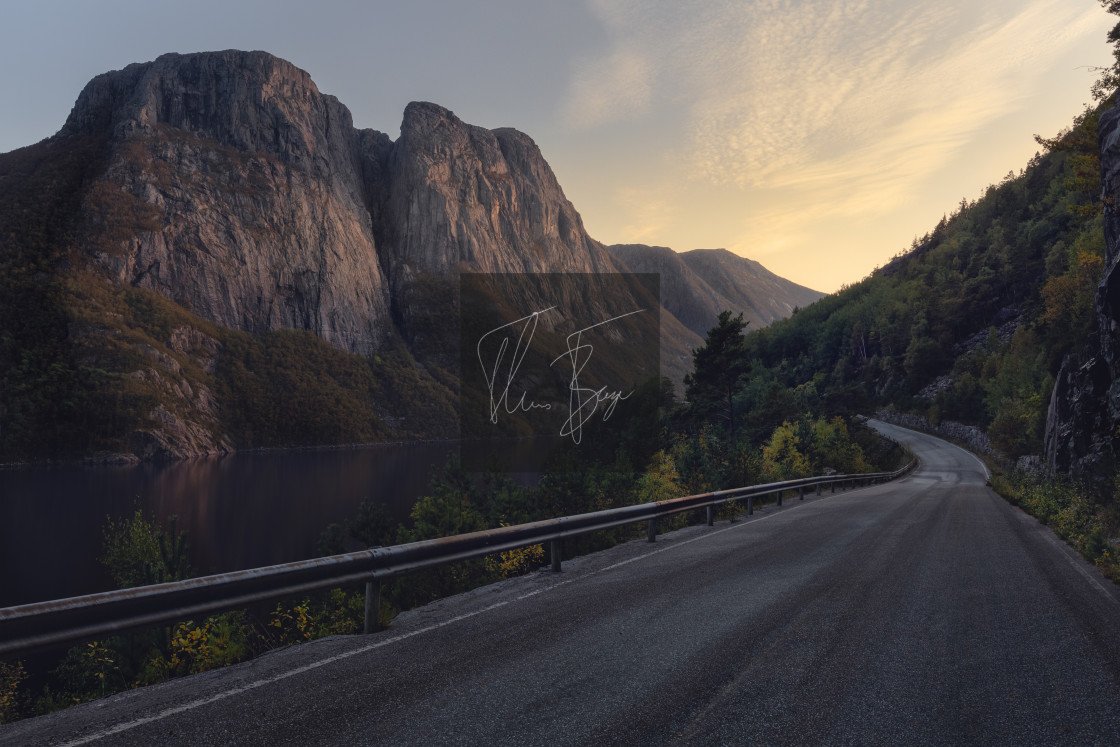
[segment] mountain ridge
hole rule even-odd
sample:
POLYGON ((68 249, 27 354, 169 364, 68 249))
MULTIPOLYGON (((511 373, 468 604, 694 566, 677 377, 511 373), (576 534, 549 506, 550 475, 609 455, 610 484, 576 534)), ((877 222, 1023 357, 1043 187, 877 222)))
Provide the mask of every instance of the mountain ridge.
POLYGON ((662 275, 662 304, 690 330, 703 339, 719 312, 729 309, 742 313, 753 330, 792 315, 795 309, 807 306, 826 295, 780 277, 767 270, 759 263, 724 249, 695 249, 681 252, 665 247, 636 244, 618 244, 606 247, 613 256, 635 272, 656 272, 662 275))

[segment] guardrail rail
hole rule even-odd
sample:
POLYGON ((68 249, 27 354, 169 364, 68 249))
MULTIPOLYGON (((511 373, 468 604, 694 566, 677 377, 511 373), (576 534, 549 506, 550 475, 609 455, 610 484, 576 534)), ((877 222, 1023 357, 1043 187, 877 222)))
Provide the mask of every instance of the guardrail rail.
POLYGON ((29 653, 118 634, 127 630, 182 620, 329 588, 366 583, 365 633, 376 631, 381 582, 393 577, 459 561, 547 542, 551 544, 551 569, 557 572, 561 570, 560 540, 631 523, 648 522, 647 540, 656 541, 657 520, 688 510, 707 508, 707 525, 712 526, 715 506, 734 500, 747 499, 747 514, 753 513, 754 499, 776 493, 779 507, 785 491, 797 490, 800 499, 813 487, 819 496, 824 485, 832 492, 850 485, 879 483, 897 479, 917 467, 916 458, 898 471, 866 474, 827 475, 712 492, 428 540, 282 564, 0 609, 0 657, 29 653))

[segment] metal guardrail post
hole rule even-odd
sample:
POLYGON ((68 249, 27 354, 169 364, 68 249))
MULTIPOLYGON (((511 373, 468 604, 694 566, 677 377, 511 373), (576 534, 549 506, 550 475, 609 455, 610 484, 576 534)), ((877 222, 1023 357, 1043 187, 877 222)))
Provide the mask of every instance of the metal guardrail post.
POLYGON ((714 526, 714 506, 710 505, 706 507, 706 520, 707 526, 714 526))
POLYGON ((816 486, 816 495, 819 496, 821 495, 821 485, 819 482, 816 486))
POLYGON ((835 492, 835 482, 830 482, 830 493, 834 494, 835 492))
POLYGON ((798 488, 798 496, 799 500, 804 500, 804 492, 805 494, 804 486, 798 488))
POLYGON ((656 518, 650 518, 648 522, 647 533, 647 542, 652 543, 656 542, 656 518))
POLYGON ((777 507, 782 507, 782 495, 783 491, 779 490, 776 493, 776 503, 777 507))
POLYGON ((553 540, 550 542, 551 560, 551 571, 557 573, 561 572, 561 549, 560 540, 553 540))
POLYGON ((380 578, 365 582, 365 597, 364 620, 363 633, 370 634, 380 630, 380 622, 379 618, 380 604, 381 582, 380 578))
POLYGON ((747 512, 748 516, 753 515, 754 509, 754 496, 749 496, 747 500, 747 512))

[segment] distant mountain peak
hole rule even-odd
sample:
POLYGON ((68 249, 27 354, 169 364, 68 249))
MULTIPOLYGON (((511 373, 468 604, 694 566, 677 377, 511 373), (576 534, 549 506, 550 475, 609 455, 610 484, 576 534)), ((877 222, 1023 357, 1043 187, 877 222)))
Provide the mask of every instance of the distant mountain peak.
POLYGON ((667 247, 627 244, 607 247, 613 256, 635 272, 660 272, 662 280, 662 304, 689 329, 702 338, 715 323, 718 315, 723 309, 742 314, 754 330, 790 315, 795 308, 806 306, 825 295, 780 277, 769 271, 759 263, 724 249, 697 249, 678 253, 667 247))

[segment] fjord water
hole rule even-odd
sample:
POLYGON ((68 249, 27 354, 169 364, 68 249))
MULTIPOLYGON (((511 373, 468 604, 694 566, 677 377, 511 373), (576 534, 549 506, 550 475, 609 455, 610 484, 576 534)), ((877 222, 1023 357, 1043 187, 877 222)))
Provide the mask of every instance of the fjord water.
POLYGON ((178 516, 178 526, 189 533, 191 564, 197 574, 229 571, 314 557, 316 540, 327 525, 351 519, 364 499, 384 505, 394 521, 405 521, 415 499, 426 492, 431 476, 459 446, 454 441, 332 450, 290 450, 250 453, 160 465, 146 464, 123 467, 35 467, 0 469, 0 607, 78 595, 112 588, 112 581, 99 562, 106 517, 125 518, 138 508, 165 523, 171 515, 178 516))

